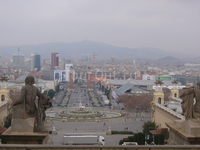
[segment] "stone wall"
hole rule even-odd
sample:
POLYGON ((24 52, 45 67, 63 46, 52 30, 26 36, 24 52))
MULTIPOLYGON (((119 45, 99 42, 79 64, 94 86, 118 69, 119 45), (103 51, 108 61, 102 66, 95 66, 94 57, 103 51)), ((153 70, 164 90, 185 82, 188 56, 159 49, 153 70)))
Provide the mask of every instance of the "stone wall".
POLYGON ((194 145, 196 146, 188 145, 174 145, 176 146, 166 145, 161 146, 157 145, 153 145, 149 146, 150 145, 142 146, 135 146, 137 145, 129 146, 121 146, 123 145, 115 146, 87 146, 83 145, 79 146, 73 146, 75 145, 68 146, 62 145, 62 146, 44 145, 22 145, 18 144, 14 145, 4 144, 2 145, 0 145, 0 149, 5 150, 11 150, 9 149, 16 150, 36 150, 34 149, 41 150, 47 149, 56 150, 64 150, 62 149, 69 150, 105 150, 161 150, 159 149, 166 150, 186 150, 198 150, 200 149, 200 145, 194 145))
POLYGON ((180 118, 176 117, 172 114, 168 112, 163 109, 158 107, 159 106, 155 106, 154 119, 155 123, 158 125, 159 125, 160 128, 165 128, 167 127, 165 123, 170 122, 172 123, 174 119, 175 120, 179 119, 180 118))

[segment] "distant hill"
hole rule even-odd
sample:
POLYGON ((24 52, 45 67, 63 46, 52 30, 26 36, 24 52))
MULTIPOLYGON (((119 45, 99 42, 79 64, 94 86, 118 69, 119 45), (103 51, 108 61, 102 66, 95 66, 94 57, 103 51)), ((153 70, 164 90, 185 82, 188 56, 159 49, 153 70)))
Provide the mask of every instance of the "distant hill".
POLYGON ((167 57, 163 57, 158 60, 162 61, 175 61, 180 60, 180 59, 170 56, 165 56, 167 57))
POLYGON ((200 60, 200 57, 196 57, 192 60, 200 60))
MULTIPOLYGON (((128 59, 134 59, 138 58, 145 59, 157 59, 162 57, 171 56, 179 58, 183 58, 194 57, 194 56, 188 54, 180 53, 169 52, 156 48, 131 48, 119 47, 103 43, 96 42, 90 41, 80 41, 82 42, 64 43, 50 43, 34 45, 24 45, 20 46, 20 51, 19 53, 23 54, 27 57, 30 57, 31 53, 36 53, 40 54, 42 58, 51 58, 51 52, 58 52, 60 58, 78 58, 87 57, 87 56, 91 57, 94 53, 98 55, 97 57, 100 58, 108 58, 112 57, 128 59)), ((4 47, 0 47, 1 56, 11 56, 14 54, 18 53, 18 46, 6 46, 4 47)))

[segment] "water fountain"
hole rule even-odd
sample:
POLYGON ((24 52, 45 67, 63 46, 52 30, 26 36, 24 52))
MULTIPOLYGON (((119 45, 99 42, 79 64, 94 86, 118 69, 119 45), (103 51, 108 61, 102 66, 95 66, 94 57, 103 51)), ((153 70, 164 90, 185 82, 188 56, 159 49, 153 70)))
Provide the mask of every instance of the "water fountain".
POLYGON ((122 115, 120 113, 112 112, 106 112, 93 110, 92 108, 88 108, 86 109, 84 105, 83 107, 81 102, 79 102, 79 107, 77 108, 68 108, 68 109, 57 112, 47 112, 46 115, 50 117, 60 117, 73 118, 78 119, 83 118, 81 119, 86 118, 107 118, 118 117, 122 115))

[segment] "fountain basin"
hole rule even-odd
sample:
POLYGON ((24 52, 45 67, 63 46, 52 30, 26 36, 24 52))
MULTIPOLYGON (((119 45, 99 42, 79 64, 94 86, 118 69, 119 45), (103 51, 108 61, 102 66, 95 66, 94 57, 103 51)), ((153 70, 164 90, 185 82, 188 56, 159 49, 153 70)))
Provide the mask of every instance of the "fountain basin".
POLYGON ((66 111, 54 112, 50 111, 52 112, 46 112, 46 116, 51 117, 60 117, 75 118, 97 118, 95 117, 102 118, 108 118, 119 117, 122 115, 119 113, 113 112, 95 111, 88 111, 86 114, 85 112, 81 113, 73 113, 73 111, 69 112, 71 111, 66 111))

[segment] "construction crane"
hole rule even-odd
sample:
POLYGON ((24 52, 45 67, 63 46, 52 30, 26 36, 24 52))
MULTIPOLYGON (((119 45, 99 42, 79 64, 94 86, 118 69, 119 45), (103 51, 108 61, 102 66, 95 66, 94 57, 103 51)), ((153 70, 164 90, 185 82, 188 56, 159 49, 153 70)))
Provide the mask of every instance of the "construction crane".
POLYGON ((93 67, 95 67, 95 57, 98 56, 98 55, 94 53, 92 56, 93 56, 93 67))

